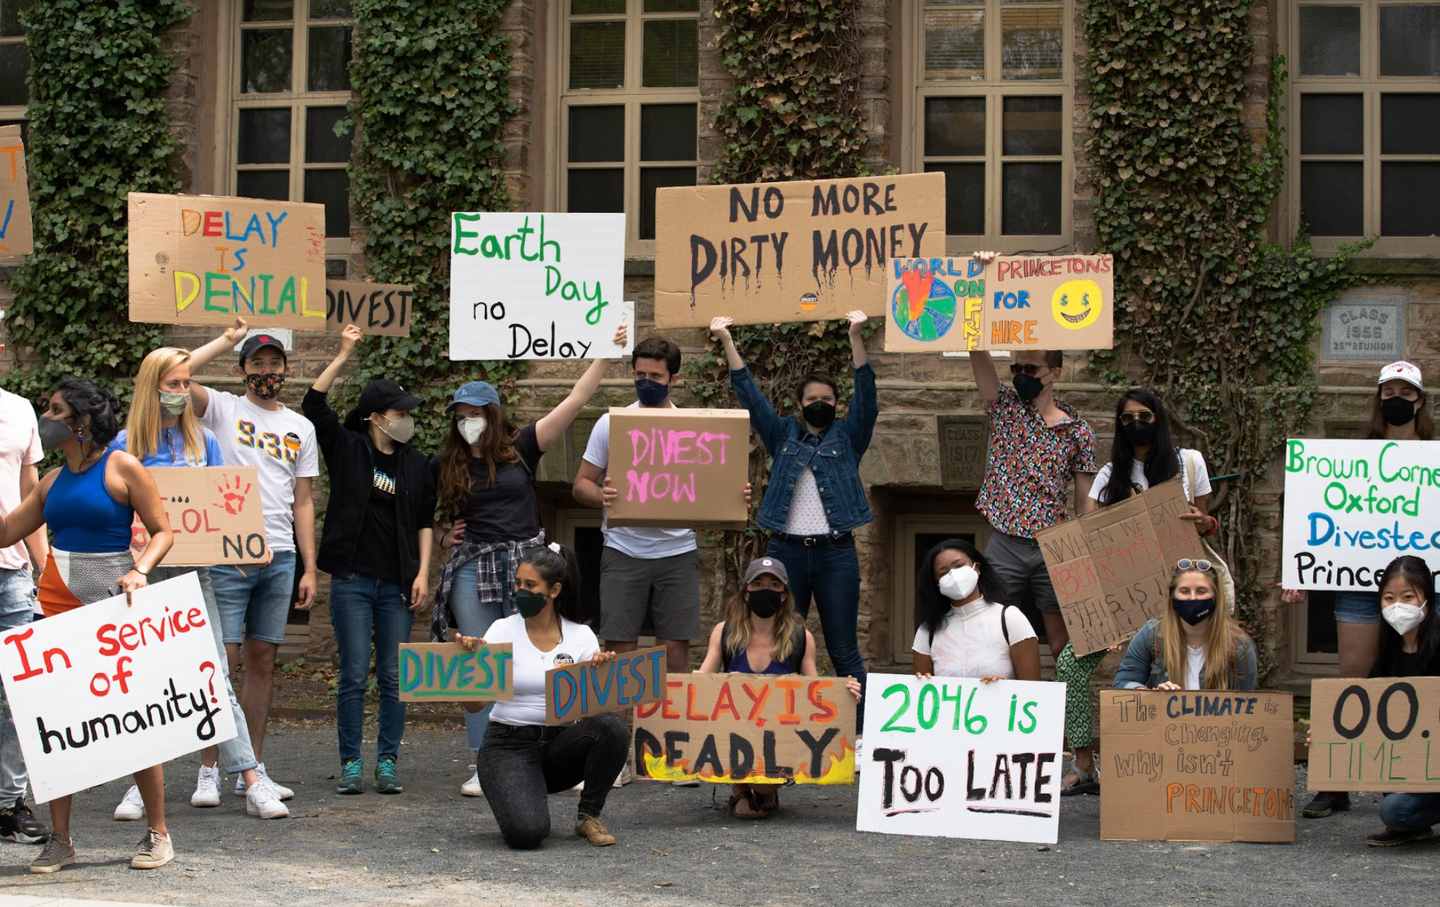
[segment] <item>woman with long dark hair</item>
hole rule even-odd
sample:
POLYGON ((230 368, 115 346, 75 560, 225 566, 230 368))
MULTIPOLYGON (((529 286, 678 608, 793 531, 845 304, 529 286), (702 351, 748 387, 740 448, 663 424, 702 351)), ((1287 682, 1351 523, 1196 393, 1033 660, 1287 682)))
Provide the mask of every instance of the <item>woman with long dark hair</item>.
POLYGON ((984 683, 999 679, 1040 680, 1040 659, 1037 635, 1020 608, 993 600, 994 578, 984 555, 973 543, 954 537, 941 542, 928 551, 916 578, 918 627, 912 648, 915 674, 923 676, 931 675, 980 678, 984 683))

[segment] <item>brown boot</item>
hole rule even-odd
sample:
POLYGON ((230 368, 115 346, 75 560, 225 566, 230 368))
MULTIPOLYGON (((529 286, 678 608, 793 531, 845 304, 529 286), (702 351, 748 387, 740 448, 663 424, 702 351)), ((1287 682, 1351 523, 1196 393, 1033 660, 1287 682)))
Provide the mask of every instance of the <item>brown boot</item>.
POLYGON ((577 836, 585 838, 593 846, 601 847, 610 846, 616 844, 617 840, 608 830, 598 817, 581 815, 577 821, 576 830, 577 836))

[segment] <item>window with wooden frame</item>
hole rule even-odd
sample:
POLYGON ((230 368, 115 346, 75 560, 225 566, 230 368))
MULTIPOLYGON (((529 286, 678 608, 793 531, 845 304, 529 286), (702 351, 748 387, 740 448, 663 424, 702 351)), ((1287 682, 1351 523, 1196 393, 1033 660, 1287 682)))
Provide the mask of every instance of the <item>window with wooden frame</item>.
POLYGON ((1062 249, 1071 243, 1073 160, 1071 114, 1073 88, 1072 9, 1069 0, 909 0, 911 29, 905 58, 913 61, 914 100, 908 107, 908 159, 913 170, 945 173, 948 246, 952 253, 983 247, 1003 251, 1062 249))
POLYGON ((1291 169, 1290 212, 1293 222, 1307 228, 1318 251, 1333 251, 1340 243, 1364 237, 1378 237, 1372 254, 1432 256, 1440 248, 1440 154, 1440 2, 1392 2, 1388 0, 1302 0, 1291 5, 1290 35, 1293 94, 1290 112, 1291 169))
POLYGON ((328 254, 341 255, 350 251, 350 219, 347 169, 351 153, 351 139, 335 135, 334 126, 344 116, 351 94, 348 70, 352 52, 352 5, 350 0, 240 0, 232 5, 234 17, 228 140, 228 190, 239 196, 324 204, 328 254))
POLYGON ((552 46, 560 63, 557 94, 558 127, 554 132, 550 191, 551 207, 568 212, 626 212, 627 253, 636 257, 654 256, 656 190, 665 186, 695 186, 697 177, 699 0, 559 0, 560 20, 552 46))
POLYGON ((0 125, 20 125, 22 129, 22 141, 28 146, 28 124, 26 120, 26 109, 28 102, 28 84, 29 58, 20 15, 34 4, 34 0, 0 0, 0 125))

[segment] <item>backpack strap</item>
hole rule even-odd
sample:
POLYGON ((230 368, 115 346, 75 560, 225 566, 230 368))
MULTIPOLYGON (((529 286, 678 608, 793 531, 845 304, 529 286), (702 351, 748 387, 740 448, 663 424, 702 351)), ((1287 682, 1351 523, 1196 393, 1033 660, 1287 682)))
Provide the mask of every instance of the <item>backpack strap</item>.
POLYGON ((1011 644, 1008 629, 1008 624, 1006 618, 1007 613, 1013 606, 1007 605, 1003 605, 1000 620, 1002 635, 1008 648, 1011 644))

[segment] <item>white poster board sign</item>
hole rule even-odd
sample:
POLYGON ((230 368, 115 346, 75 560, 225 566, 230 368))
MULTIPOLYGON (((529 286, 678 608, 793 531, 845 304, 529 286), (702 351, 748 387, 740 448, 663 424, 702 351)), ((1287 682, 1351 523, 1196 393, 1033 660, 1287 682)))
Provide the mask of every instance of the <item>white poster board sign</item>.
POLYGON ((898 834, 1039 843, 1057 842, 1064 714, 1064 684, 1006 680, 983 685, 978 679, 939 677, 923 680, 910 675, 871 674, 868 680, 869 703, 857 809, 856 830, 898 834))
POLYGON ((1440 566, 1440 442, 1362 440, 1289 439, 1283 456, 1285 479, 1282 587, 1314 590, 1351 590, 1378 593, 1378 580, 1385 567, 1396 557, 1413 554, 1426 559, 1434 570, 1440 566))
POLYGON ((625 218, 623 214, 565 213, 458 212, 452 214, 449 359, 454 360, 513 360, 621 358, 633 344, 633 309, 628 316, 623 294, 625 218), (615 330, 622 323, 630 324, 629 344, 623 349, 611 343, 615 330))
POLYGON ((0 671, 36 802, 41 803, 80 791, 233 738, 237 732, 224 687, 224 676, 200 585, 194 572, 135 591, 130 606, 123 594, 0 633, 0 671))

